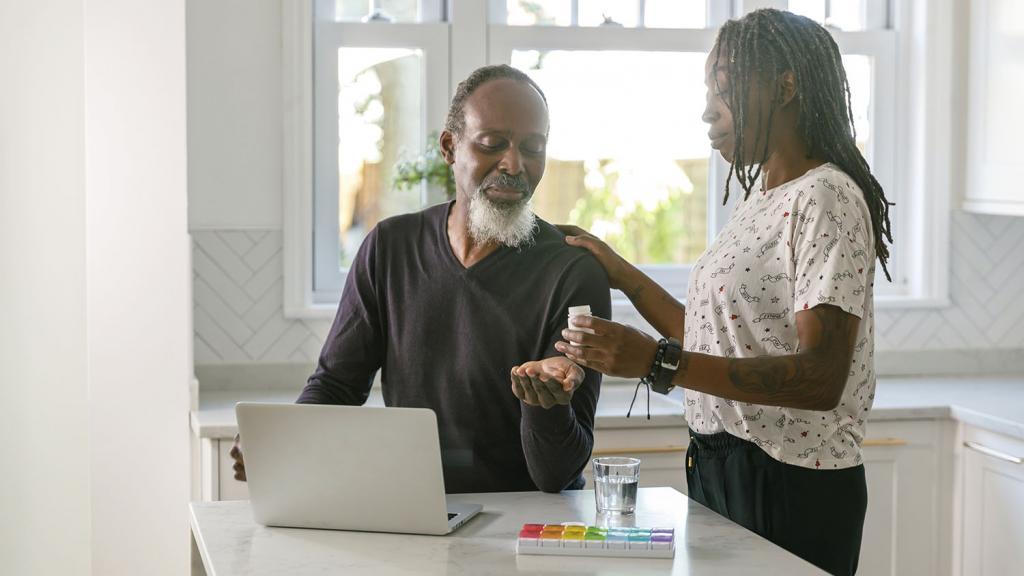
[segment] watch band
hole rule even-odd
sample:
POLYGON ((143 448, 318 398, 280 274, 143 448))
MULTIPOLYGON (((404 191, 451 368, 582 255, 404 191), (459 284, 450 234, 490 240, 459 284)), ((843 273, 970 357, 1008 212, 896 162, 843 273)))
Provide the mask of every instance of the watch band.
POLYGON ((652 371, 655 375, 651 384, 654 391, 662 394, 666 394, 674 388, 672 382, 678 369, 682 353, 682 347, 680 341, 674 338, 663 339, 659 343, 659 353, 656 358, 654 367, 652 371))

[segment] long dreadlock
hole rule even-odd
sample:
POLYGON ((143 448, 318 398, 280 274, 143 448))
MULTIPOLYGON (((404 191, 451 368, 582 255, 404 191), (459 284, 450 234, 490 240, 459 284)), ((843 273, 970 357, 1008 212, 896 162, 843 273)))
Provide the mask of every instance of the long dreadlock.
POLYGON ((854 180, 862 191, 870 213, 877 255, 887 279, 892 280, 886 265, 890 254, 885 242, 893 243, 889 213, 890 203, 855 143, 855 133, 849 86, 839 50, 831 35, 826 29, 809 18, 773 9, 759 9, 738 20, 729 20, 720 30, 715 45, 715 70, 722 58, 727 58, 730 88, 726 103, 732 113, 734 124, 734 156, 726 185, 724 203, 728 201, 730 181, 734 173, 747 197, 761 176, 763 163, 768 159, 772 121, 780 98, 773 98, 765 120, 759 110, 752 113, 756 116, 756 138, 751 148, 756 159, 745 158, 744 134, 751 115, 749 98, 751 82, 772 83, 784 72, 791 71, 795 75, 796 99, 800 108, 797 130, 808 147, 810 156, 833 163, 854 180))

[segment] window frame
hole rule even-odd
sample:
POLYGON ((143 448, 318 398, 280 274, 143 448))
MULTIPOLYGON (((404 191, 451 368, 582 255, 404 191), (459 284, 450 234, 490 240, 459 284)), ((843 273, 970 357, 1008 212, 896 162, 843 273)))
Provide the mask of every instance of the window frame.
MULTIPOLYGON (((343 48, 403 48, 420 50, 422 54, 420 89, 421 93, 419 142, 424 143, 431 132, 440 130, 448 103, 448 25, 444 23, 360 23, 327 21, 317 18, 314 25, 313 92, 313 118, 328 117, 337 110, 338 72, 337 51, 343 48)), ((338 191, 337 148, 338 122, 317 122, 313 127, 313 270, 312 299, 314 303, 337 304, 348 273, 337 266, 340 248, 338 240, 338 194, 317 194, 318 188, 338 191), (333 155, 335 162, 326 161, 333 155)), ((427 187, 421 186, 421 207, 429 202, 427 187)))
MULTIPOLYGON (((928 171, 926 158, 952 159, 952 142, 947 125, 953 113, 950 99, 953 74, 937 65, 952 56, 952 0, 869 0, 869 23, 884 18, 893 25, 883 30, 833 31, 842 53, 872 56, 874 65, 872 125, 873 169, 897 207, 893 227, 901 231, 894 248, 894 281, 890 288, 881 273, 876 287, 876 308, 948 307, 949 215, 952 175, 928 171)), ((508 62, 513 49, 709 51, 719 25, 729 18, 760 7, 786 8, 787 0, 738 0, 728 3, 708 0, 708 29, 512 26, 492 22, 498 8, 504 14, 504 0, 448 0, 446 23, 325 23, 343 35, 344 46, 418 47, 434 66, 426 70, 424 136, 442 125, 449 98, 460 79, 482 64, 508 62)), ((338 272, 335 292, 314 289, 314 151, 313 147, 314 65, 314 0, 297 0, 282 3, 284 126, 284 314, 290 318, 333 318, 346 272, 338 272)), ((714 155, 709 172, 708 216, 709 244, 726 220, 733 204, 722 208, 718 191, 723 188, 729 165, 714 155)), ((677 297, 684 301, 689 265, 657 265, 642 268, 677 297)), ((623 295, 615 294, 615 316, 630 319, 638 317, 623 295)), ((436 192, 424 189, 424 205, 444 199, 436 192)), ((433 10, 438 0, 425 0, 433 10)))

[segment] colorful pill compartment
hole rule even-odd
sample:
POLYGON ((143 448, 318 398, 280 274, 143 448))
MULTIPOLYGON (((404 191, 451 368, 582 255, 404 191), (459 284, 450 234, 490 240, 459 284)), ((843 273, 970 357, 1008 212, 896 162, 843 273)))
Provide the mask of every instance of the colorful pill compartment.
POLYGON ((551 524, 529 523, 523 525, 518 535, 516 554, 525 555, 567 555, 590 556, 613 556, 643 558, 673 558, 675 549, 674 528, 645 528, 623 527, 607 528, 574 523, 551 524))

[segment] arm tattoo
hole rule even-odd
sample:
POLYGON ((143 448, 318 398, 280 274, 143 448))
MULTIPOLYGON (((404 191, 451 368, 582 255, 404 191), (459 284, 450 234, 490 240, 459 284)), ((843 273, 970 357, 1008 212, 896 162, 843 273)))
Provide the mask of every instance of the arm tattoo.
POLYGON ((646 286, 642 283, 641 283, 631 290, 624 292, 629 299, 632 300, 639 298, 646 289, 646 286))
POLYGON ((756 403, 815 410, 829 410, 834 407, 841 395, 846 382, 853 351, 854 328, 859 319, 834 306, 822 305, 808 310, 819 331, 819 341, 810 348, 797 354, 784 356, 762 356, 755 358, 729 359, 728 364, 729 379, 736 389, 763 399, 751 400, 756 403))

